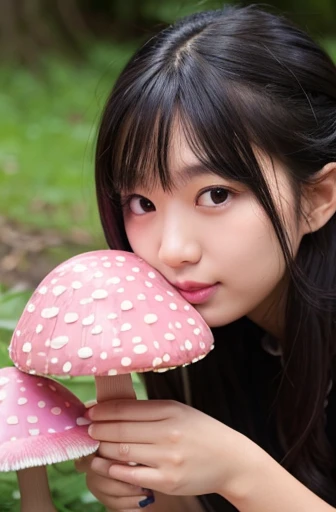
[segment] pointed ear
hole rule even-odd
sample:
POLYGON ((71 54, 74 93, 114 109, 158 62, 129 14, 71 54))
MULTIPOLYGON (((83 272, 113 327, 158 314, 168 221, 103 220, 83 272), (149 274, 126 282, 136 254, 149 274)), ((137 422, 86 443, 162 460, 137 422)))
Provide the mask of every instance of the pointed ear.
POLYGON ((317 174, 313 181, 305 187, 305 217, 304 234, 316 231, 323 227, 336 212, 336 161, 325 165, 317 174))

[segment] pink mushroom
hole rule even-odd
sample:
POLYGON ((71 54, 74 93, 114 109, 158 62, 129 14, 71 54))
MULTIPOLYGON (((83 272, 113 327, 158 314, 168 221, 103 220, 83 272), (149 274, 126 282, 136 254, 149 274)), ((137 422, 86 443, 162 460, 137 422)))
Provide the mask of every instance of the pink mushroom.
POLYGON ((96 376, 97 400, 101 401, 117 397, 134 397, 130 373, 154 370, 158 372, 195 362, 204 357, 213 347, 213 337, 210 329, 198 313, 163 276, 134 254, 123 251, 101 250, 75 256, 50 272, 38 287, 29 301, 15 329, 9 350, 11 358, 20 370, 31 373, 58 375, 92 375, 96 376))
POLYGON ((47 378, 29 375, 18 371, 15 367, 0 369, 0 472, 17 471, 18 480, 21 497, 21 512, 57 512, 51 500, 45 465, 73 459, 90 454, 96 451, 98 447, 98 443, 92 440, 87 432, 88 421, 83 417, 85 410, 84 404, 66 388, 57 382, 47 378))

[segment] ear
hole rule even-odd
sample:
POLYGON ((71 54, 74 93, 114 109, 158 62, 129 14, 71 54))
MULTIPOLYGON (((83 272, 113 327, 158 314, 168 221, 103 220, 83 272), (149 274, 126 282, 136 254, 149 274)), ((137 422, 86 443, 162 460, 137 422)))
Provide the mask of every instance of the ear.
POLYGON ((323 227, 336 212, 336 161, 325 165, 317 174, 314 179, 305 189, 305 219, 304 234, 316 231, 323 227))

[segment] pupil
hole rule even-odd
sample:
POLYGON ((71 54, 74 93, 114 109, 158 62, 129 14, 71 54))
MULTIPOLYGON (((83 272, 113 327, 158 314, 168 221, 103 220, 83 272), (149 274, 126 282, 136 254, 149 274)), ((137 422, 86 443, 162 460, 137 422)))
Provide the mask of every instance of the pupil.
POLYGON ((152 203, 148 199, 142 198, 141 197, 140 204, 141 208, 145 211, 151 211, 153 207, 152 203))
POLYGON ((219 189, 213 189, 211 192, 211 198, 214 203, 217 204, 223 203, 227 198, 228 193, 225 189, 221 188, 217 188, 219 189))

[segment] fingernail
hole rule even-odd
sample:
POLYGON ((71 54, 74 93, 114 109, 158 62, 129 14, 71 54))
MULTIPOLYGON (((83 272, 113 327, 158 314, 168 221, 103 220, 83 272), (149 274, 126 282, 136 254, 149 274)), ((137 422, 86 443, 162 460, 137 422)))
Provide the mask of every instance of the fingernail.
POLYGON ((88 433, 91 437, 93 429, 93 424, 92 424, 90 425, 89 425, 88 429, 88 433))
POLYGON ((145 499, 139 502, 139 506, 142 508, 144 508, 148 506, 149 505, 153 504, 155 501, 155 500, 154 496, 150 496, 145 499))

